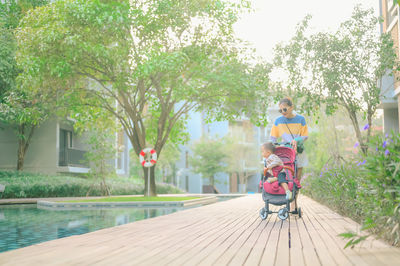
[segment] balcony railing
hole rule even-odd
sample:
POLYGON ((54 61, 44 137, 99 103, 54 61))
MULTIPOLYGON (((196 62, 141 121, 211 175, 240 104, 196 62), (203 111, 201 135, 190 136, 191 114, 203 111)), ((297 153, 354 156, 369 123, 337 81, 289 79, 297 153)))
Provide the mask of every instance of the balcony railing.
POLYGON ((74 149, 66 148, 68 149, 62 150, 60 151, 59 156, 59 166, 65 166, 82 167, 89 168, 88 163, 85 158, 85 155, 86 151, 74 149))
POLYGON ((392 23, 397 17, 397 4, 393 4, 393 1, 391 0, 387 0, 386 4, 387 4, 386 22, 386 27, 389 28, 392 23))

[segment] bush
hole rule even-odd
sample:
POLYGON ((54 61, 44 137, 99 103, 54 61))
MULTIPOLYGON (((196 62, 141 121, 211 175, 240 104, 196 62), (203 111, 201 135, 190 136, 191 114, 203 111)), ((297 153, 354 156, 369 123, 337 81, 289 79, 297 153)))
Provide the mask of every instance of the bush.
MULTIPOLYGON (((6 188, 1 198, 33 198, 56 197, 77 197, 86 196, 86 194, 91 187, 90 196, 102 196, 102 190, 100 183, 96 183, 91 179, 80 177, 75 177, 59 175, 48 175, 11 171, 0 171, 0 184, 6 185, 6 188)), ((134 195, 143 194, 144 188, 143 182, 139 182, 137 179, 118 177, 113 177, 106 180, 112 195, 134 195)), ((183 191, 171 185, 161 183, 163 184, 157 184, 157 193, 163 194, 176 193, 182 193, 183 191)))
POLYGON ((321 172, 319 176, 311 176, 303 180, 302 184, 304 193, 343 214, 353 214, 352 219, 353 218, 359 221, 362 216, 357 199, 358 181, 360 177, 359 173, 355 171, 352 165, 343 165, 336 168, 326 168, 321 172))
POLYGON ((391 135, 381 136, 373 136, 370 142, 369 152, 367 156, 356 159, 354 163, 338 165, 325 169, 319 175, 314 175, 305 179, 303 183, 305 193, 344 214, 360 222, 367 222, 369 227, 375 233, 382 236, 395 245, 399 245, 400 235, 400 135, 392 133, 391 135))
POLYGON ((374 230, 386 238, 391 240, 395 245, 399 245, 400 237, 400 230, 399 226, 400 222, 400 134, 394 134, 393 131, 390 135, 374 137, 371 141, 369 153, 360 164, 365 175, 361 183, 361 188, 358 194, 360 199, 363 203, 363 212, 368 220, 372 220, 375 225, 374 230))

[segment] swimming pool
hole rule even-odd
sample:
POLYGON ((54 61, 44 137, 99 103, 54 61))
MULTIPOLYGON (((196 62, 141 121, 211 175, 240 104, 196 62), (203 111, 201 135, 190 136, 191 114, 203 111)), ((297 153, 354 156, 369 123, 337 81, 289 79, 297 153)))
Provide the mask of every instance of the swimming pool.
POLYGON ((119 208, 66 210, 48 210, 38 209, 36 204, 24 204, 22 205, 0 205, 0 252, 16 249, 50 240, 61 238, 69 236, 82 234, 102 229, 158 216, 169 214, 186 208, 119 208))

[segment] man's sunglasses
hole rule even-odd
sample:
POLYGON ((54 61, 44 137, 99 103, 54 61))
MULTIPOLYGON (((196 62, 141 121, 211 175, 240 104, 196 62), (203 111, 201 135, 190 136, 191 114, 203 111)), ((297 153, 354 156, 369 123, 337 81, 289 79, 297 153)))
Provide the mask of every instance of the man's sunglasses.
POLYGON ((289 110, 286 108, 282 108, 284 109, 279 109, 279 113, 283 113, 284 112, 285 113, 289 110))

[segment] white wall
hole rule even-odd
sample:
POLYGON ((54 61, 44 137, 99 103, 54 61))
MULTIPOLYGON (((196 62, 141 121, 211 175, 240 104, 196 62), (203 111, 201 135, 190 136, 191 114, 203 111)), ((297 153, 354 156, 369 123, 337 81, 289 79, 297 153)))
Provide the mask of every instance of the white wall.
POLYGON ((2 124, 0 124, 0 168, 10 169, 14 169, 16 168, 17 156, 17 139, 16 139, 14 131, 8 127, 2 124))
MULTIPOLYGON (((56 171, 58 162, 58 155, 56 147, 57 133, 57 124, 55 120, 50 120, 43 123, 39 128, 35 129, 30 145, 25 156, 24 170, 29 171, 39 171, 45 173, 53 173, 56 171)), ((2 127, 6 130, 0 130, 0 167, 4 169, 16 169, 17 161, 17 157, 18 141, 14 131, 9 127, 2 127)))

